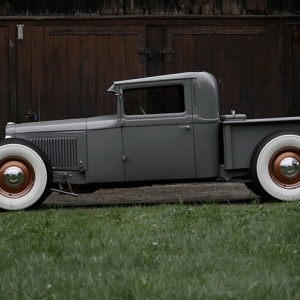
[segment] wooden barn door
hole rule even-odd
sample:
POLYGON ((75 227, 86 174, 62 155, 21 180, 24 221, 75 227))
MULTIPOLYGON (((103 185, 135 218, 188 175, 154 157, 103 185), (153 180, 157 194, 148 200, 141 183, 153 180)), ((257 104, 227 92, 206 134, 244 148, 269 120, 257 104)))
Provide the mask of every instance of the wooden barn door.
POLYGON ((289 115, 294 116, 300 116, 300 55, 300 23, 296 24, 288 24, 287 29, 286 27, 287 32, 286 37, 287 35, 287 40, 286 44, 287 46, 286 51, 288 55, 287 56, 286 66, 287 74, 286 79, 287 77, 286 99, 288 100, 287 105, 289 115))
POLYGON ((6 121, 25 122, 36 117, 45 120, 96 116, 116 113, 116 103, 111 94, 106 92, 114 80, 166 74, 177 72, 204 70, 213 74, 217 79, 220 91, 220 114, 228 114, 233 108, 238 113, 246 113, 249 118, 272 117, 300 115, 299 76, 300 52, 299 24, 283 26, 268 25, 234 26, 194 26, 156 25, 108 26, 101 25, 89 26, 54 26, 28 25, 0 27, 0 74, 0 106, 2 117, 0 121, 0 134, 2 138, 6 121))
POLYGON ((275 26, 192 26, 169 27, 165 26, 164 32, 160 34, 163 44, 158 51, 158 58, 162 62, 152 66, 166 74, 175 72, 204 70, 213 74, 218 81, 220 97, 220 114, 228 114, 232 109, 239 113, 245 113, 249 118, 285 116, 285 110, 284 95, 285 91, 283 79, 285 70, 284 61, 284 46, 283 31, 275 26))
POLYGON ((18 122, 23 122, 32 119, 50 120, 70 118, 88 117, 116 113, 116 102, 112 94, 105 91, 110 87, 114 80, 141 77, 146 74, 145 63, 147 53, 144 47, 146 40, 146 34, 144 29, 140 27, 124 26, 66 26, 62 27, 54 26, 23 26, 23 39, 17 42, 17 80, 18 92, 17 96, 18 108, 18 122))

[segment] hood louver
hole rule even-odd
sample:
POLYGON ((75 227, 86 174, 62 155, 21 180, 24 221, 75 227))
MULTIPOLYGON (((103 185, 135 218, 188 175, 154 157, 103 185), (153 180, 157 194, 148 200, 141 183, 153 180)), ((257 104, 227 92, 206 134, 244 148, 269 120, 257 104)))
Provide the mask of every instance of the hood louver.
POLYGON ((78 169, 77 150, 77 137, 51 137, 47 138, 28 138, 28 140, 36 145, 42 149, 46 153, 50 160, 53 168, 58 169, 62 168, 67 169, 74 169, 74 168, 78 169))

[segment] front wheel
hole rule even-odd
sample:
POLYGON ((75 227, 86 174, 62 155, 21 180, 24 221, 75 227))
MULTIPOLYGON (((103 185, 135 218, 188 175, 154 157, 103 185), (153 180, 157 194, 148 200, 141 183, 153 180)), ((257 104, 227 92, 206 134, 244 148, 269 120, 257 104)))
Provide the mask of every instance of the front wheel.
POLYGON ((19 210, 40 205, 50 193, 53 176, 52 167, 50 161, 44 152, 39 148, 30 142, 22 139, 12 138, 0 142, 0 208, 7 210, 19 210))
POLYGON ((274 199, 286 201, 300 200, 300 133, 293 131, 285 131, 272 134, 262 141, 256 148, 253 153, 251 161, 251 175, 253 184, 258 194, 267 199, 274 199))

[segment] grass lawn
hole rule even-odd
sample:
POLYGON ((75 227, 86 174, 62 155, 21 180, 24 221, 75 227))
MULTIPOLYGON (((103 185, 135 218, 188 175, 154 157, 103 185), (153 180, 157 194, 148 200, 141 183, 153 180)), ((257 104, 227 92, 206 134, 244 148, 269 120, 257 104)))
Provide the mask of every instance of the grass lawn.
POLYGON ((94 209, 44 209, 39 211, 5 212, 0 213, 0 299, 174 299, 300 299, 300 202, 279 203, 236 205, 186 205, 182 204, 168 205, 98 208, 94 209))

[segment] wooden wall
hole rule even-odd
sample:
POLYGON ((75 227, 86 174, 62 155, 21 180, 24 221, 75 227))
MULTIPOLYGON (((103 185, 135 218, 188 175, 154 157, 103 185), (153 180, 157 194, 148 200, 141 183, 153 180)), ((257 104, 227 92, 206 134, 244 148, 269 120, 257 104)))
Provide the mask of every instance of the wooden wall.
POLYGON ((22 122, 28 121, 26 114, 32 112, 39 116, 41 120, 88 117, 115 113, 116 103, 106 91, 115 80, 190 71, 204 70, 213 74, 217 78, 220 94, 220 114, 228 114, 233 108, 238 113, 245 113, 250 118, 300 116, 300 18, 295 16, 271 17, 182 16, 106 17, 18 17, 0 17, 0 108, 1 112, 0 125, 0 138, 4 136, 4 127, 7 121, 22 122))
POLYGON ((282 1, 276 0, 165 0, 161 1, 153 0, 30 0, 0 0, 0 15, 7 16, 29 16, 33 15, 37 16, 66 15, 146 15, 169 14, 173 15, 184 14, 217 15, 300 15, 300 0, 286 0, 282 1))

